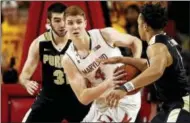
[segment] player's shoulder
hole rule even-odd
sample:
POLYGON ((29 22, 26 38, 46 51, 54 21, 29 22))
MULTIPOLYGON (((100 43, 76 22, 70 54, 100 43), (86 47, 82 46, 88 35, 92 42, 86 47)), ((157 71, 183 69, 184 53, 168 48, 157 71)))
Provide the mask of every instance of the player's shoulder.
POLYGON ((101 30, 97 29, 96 29, 87 30, 89 31, 87 32, 91 34, 99 32, 101 30))
POLYGON ((163 53, 167 51, 168 51, 168 49, 166 45, 162 43, 154 43, 153 45, 149 45, 147 49, 147 53, 155 54, 160 53, 162 53, 163 51, 163 53))
POLYGON ((103 33, 110 33, 117 32, 114 28, 110 27, 105 27, 107 28, 103 28, 99 30, 103 33))
POLYGON ((111 32, 116 31, 114 28, 110 27, 105 27, 107 28, 94 29, 89 30, 88 32, 101 32, 102 33, 107 32, 107 33, 111 32))
POLYGON ((34 40, 39 43, 42 42, 46 42, 51 40, 51 35, 49 31, 45 32, 44 33, 40 35, 35 39, 34 40))

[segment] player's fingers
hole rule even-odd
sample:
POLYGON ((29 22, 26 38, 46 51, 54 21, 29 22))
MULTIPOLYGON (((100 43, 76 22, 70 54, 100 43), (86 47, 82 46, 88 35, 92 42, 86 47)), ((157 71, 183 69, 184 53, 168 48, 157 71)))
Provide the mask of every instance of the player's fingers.
POLYGON ((39 89, 38 88, 38 83, 34 81, 31 83, 31 87, 35 90, 39 89))
POLYGON ((30 88, 35 91, 36 90, 39 88, 37 87, 33 84, 31 84, 29 88, 30 88))
POLYGON ((38 87, 39 84, 35 81, 32 81, 35 86, 38 87))
POLYGON ((111 57, 113 58, 105 59, 100 59, 96 60, 100 63, 105 64, 114 64, 118 62, 118 58, 116 57, 111 57))
POLYGON ((114 99, 113 107, 117 107, 117 106, 119 102, 120 98, 119 96, 115 96, 115 101, 114 99))
POLYGON ((111 108, 115 107, 116 99, 117 101, 117 96, 114 94, 113 94, 110 102, 110 106, 111 108))
POLYGON ((115 74, 112 75, 116 76, 119 75, 123 73, 126 73, 127 74, 124 69, 120 69, 122 70, 119 70, 113 73, 115 74))
POLYGON ((96 59, 96 62, 101 63, 103 62, 103 59, 96 59))
POLYGON ((112 92, 107 96, 106 101, 109 106, 110 106, 110 102, 112 98, 113 94, 112 92))
POLYGON ((122 73, 122 74, 115 76, 114 76, 113 80, 115 81, 120 80, 127 75, 126 73, 122 73))
POLYGON ((126 81, 126 80, 122 80, 118 81, 114 81, 115 88, 120 86, 117 85, 121 85, 127 82, 126 81))
POLYGON ((110 59, 104 59, 106 60, 102 61, 102 64, 115 64, 116 62, 117 61, 113 58, 108 58, 110 59))
POLYGON ((106 98, 106 103, 108 104, 111 97, 111 93, 107 95, 106 98))
POLYGON ((31 88, 27 88, 27 92, 31 95, 35 94, 34 93, 34 90, 31 88))

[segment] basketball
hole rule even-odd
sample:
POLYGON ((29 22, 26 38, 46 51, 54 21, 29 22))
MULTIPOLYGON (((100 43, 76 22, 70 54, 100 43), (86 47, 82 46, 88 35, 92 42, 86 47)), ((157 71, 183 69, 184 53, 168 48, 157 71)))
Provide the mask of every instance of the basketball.
MULTIPOLYGON (((128 82, 140 74, 140 70, 135 67, 136 66, 128 65, 125 65, 121 66, 117 68, 116 68, 115 72, 117 72, 119 70, 125 69, 123 70, 128 74, 126 76, 121 79, 122 80, 126 80, 124 81, 128 82)), ((127 93, 127 95, 132 95, 138 92, 141 88, 138 88, 132 91, 127 93)), ((125 84, 123 83, 119 84, 121 85, 125 84)))

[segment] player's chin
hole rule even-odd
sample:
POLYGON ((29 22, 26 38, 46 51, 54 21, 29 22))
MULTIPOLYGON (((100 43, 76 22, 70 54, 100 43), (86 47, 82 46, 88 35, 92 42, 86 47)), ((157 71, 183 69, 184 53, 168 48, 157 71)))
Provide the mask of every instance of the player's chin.
POLYGON ((66 33, 62 33, 64 32, 60 33, 59 32, 59 37, 63 37, 67 34, 66 33))

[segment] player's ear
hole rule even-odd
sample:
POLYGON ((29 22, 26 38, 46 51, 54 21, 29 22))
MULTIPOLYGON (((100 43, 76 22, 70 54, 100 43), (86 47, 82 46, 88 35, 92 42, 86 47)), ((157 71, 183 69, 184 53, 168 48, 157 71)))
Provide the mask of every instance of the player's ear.
POLYGON ((143 26, 144 30, 147 31, 148 31, 148 27, 147 23, 144 23, 143 26))
POLYGON ((47 24, 50 24, 50 19, 47 18, 46 22, 47 20, 47 24))
POLYGON ((87 19, 85 19, 85 29, 87 26, 87 19))

